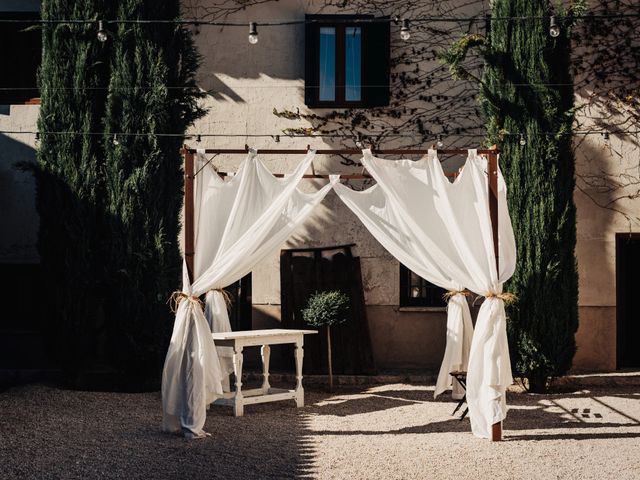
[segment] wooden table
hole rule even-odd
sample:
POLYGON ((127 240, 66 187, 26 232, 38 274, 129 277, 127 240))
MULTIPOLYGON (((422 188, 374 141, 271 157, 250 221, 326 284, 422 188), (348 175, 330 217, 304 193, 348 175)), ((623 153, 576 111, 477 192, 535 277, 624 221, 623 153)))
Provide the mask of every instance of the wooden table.
POLYGON ((231 347, 233 351, 233 361, 235 381, 235 392, 225 393, 222 398, 216 400, 213 404, 233 406, 234 416, 243 416, 245 405, 294 399, 298 408, 304 406, 304 390, 302 386, 303 347, 304 335, 318 333, 314 330, 269 329, 265 330, 240 331, 212 334, 216 347, 231 347), (269 370, 270 346, 278 344, 295 344, 296 386, 293 390, 271 388, 269 382, 269 370), (263 382, 261 388, 242 391, 243 347, 251 347, 260 345, 263 368, 263 382))

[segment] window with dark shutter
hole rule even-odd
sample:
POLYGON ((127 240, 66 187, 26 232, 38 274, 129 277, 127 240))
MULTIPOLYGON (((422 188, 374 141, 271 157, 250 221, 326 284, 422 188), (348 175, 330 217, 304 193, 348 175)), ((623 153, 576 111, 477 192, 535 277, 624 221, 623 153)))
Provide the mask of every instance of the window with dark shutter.
POLYGON ((371 16, 331 15, 307 15, 305 38, 305 105, 315 108, 345 108, 386 106, 389 102, 389 89, 390 27, 389 22, 362 22, 375 18, 371 16))
MULTIPOLYGON (((25 22, 13 23, 0 22, 0 105, 23 104, 32 102, 36 103, 39 93, 37 86, 37 72, 41 62, 42 50, 42 31, 38 24, 25 22)), ((10 12, 0 11, 0 18, 4 19, 25 20, 39 18, 40 14, 36 11, 24 12, 10 12)))
POLYGON ((405 266, 400 263, 400 306, 404 306, 409 307, 413 306, 418 307, 446 307, 446 303, 443 296, 447 291, 429 282, 413 272, 405 266))

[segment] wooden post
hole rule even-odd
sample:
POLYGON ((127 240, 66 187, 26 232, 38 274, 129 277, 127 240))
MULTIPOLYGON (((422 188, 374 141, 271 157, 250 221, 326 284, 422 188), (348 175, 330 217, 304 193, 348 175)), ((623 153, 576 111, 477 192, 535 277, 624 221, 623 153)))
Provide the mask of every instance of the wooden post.
POLYGON ((184 254, 190 281, 193 282, 194 278, 194 255, 195 251, 194 240, 194 155, 185 144, 184 149, 184 243, 184 254))
MULTIPOLYGON (((498 229, 499 225, 498 220, 498 157, 497 153, 488 153, 488 182, 489 204, 489 208, 491 224, 497 275, 499 276, 499 242, 498 229)), ((491 432, 491 441, 502 441, 502 421, 492 425, 491 432)), ((496 149, 495 144, 491 149, 496 149)))

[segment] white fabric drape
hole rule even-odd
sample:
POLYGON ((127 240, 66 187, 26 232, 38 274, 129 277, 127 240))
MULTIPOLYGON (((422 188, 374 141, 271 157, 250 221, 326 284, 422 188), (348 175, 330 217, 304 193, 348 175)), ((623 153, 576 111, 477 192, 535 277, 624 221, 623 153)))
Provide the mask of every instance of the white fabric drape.
POLYGON ((296 188, 316 153, 311 150, 291 175, 280 179, 273 176, 258 158, 255 151, 251 151, 235 176, 226 182, 209 166, 205 166, 206 160, 203 154, 197 153, 196 171, 200 170, 195 183, 195 235, 194 282, 190 286, 187 274, 183 274, 183 293, 197 298, 207 292, 207 313, 211 316, 208 322, 199 304, 192 300, 185 300, 180 303, 176 316, 173 335, 165 363, 162 386, 165 431, 182 432, 189 436, 202 436, 207 404, 222 394, 221 380, 228 370, 228 357, 223 354, 221 366, 211 334, 212 327, 215 331, 229 331, 230 327, 224 299, 220 292, 210 290, 221 289, 235 282, 251 271, 256 264, 279 247, 304 220, 338 180, 337 176, 332 178, 329 184, 312 194, 303 193, 296 188))
POLYGON ((511 380, 503 301, 491 295, 501 292, 503 282, 512 275, 515 267, 515 243, 506 204, 506 187, 499 174, 499 239, 500 275, 496 270, 488 203, 487 162, 472 149, 461 173, 453 183, 447 179, 435 152, 416 162, 406 160, 392 161, 375 158, 368 149, 363 154, 363 164, 378 184, 362 192, 356 192, 342 185, 335 185, 334 190, 362 221, 380 243, 401 262, 416 273, 431 282, 446 289, 459 291, 465 288, 481 295, 489 295, 480 310, 473 339, 468 350, 471 328, 467 302, 462 294, 451 297, 448 312, 447 347, 436 394, 442 391, 450 384, 449 370, 464 369, 468 352, 467 396, 473 433, 488 438, 491 424, 502 420, 506 414, 504 393, 511 380))

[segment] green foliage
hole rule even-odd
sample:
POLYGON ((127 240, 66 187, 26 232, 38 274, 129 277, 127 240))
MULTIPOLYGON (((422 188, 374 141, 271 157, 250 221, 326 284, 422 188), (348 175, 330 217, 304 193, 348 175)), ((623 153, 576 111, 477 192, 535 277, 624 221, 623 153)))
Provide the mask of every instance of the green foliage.
POLYGON ((454 79, 476 80, 481 81, 462 65, 470 50, 478 48, 484 48, 486 40, 484 36, 477 34, 470 34, 462 37, 449 48, 438 53, 438 59, 442 62, 448 65, 454 79))
POLYGON ((306 323, 317 327, 337 325, 346 321, 350 306, 350 301, 348 296, 344 293, 338 290, 330 291, 315 292, 309 299, 306 306, 302 311, 303 318, 306 323))
MULTIPOLYGON (((49 324, 57 337, 54 348, 70 382, 85 387, 84 372, 107 369, 115 373, 115 388, 138 389, 157 385, 173 319, 164 301, 179 282, 178 221, 182 187, 180 148, 181 137, 153 137, 153 133, 184 133, 189 124, 204 112, 195 105, 199 96, 193 80, 199 59, 188 32, 173 25, 107 24, 112 34, 106 43, 97 42, 95 25, 43 25, 43 59, 39 77, 42 101, 38 126, 40 131, 106 132, 102 135, 42 135, 37 172, 37 206, 40 217, 39 249, 52 309, 49 324), (148 133, 142 136, 119 136, 115 142, 111 132, 148 133)), ((178 0, 105 2, 97 0, 50 0, 43 3, 42 18, 171 19, 179 16, 178 0)))
MULTIPOLYGON (((574 107, 573 79, 570 73, 570 23, 560 17, 561 35, 556 38, 550 37, 548 22, 492 22, 481 92, 481 104, 488 123, 488 142, 501 144, 501 165, 509 191, 509 205, 517 245, 518 257, 515 274, 507 285, 507 290, 515 294, 519 300, 508 308, 508 330, 513 364, 517 373, 528 378, 532 386, 544 384, 547 377, 564 374, 570 368, 576 347, 574 335, 578 325, 578 279, 574 252, 576 241, 576 211, 573 199, 575 165, 571 136, 574 107), (523 133, 527 143, 521 147, 517 133, 523 133), (548 136, 542 132, 556 132, 548 136)), ((492 16, 550 17, 551 11, 547 0, 497 0, 492 3, 492 16)))
MULTIPOLYGON (((549 21, 492 21, 490 33, 485 40, 463 39, 440 56, 459 78, 472 78, 460 67, 470 48, 478 47, 485 61, 483 76, 479 79, 481 107, 487 122, 488 144, 498 143, 502 149, 501 166, 509 192, 508 199, 518 252, 516 272, 505 288, 517 296, 517 301, 508 307, 508 331, 513 366, 517 374, 528 378, 532 388, 543 388, 548 377, 565 374, 570 367, 576 347, 574 337, 578 324, 578 279, 574 252, 576 240, 576 213, 573 197, 575 168, 571 134, 574 117, 574 94, 570 52, 571 14, 584 14, 584 2, 575 2, 569 12, 556 12, 562 35, 556 38, 549 36, 549 21), (526 146, 519 145, 519 133, 525 134, 526 146), (549 136, 543 132, 556 132, 549 136)), ((548 19, 552 12, 548 0, 495 0, 492 5, 491 17, 524 17, 548 19)))

